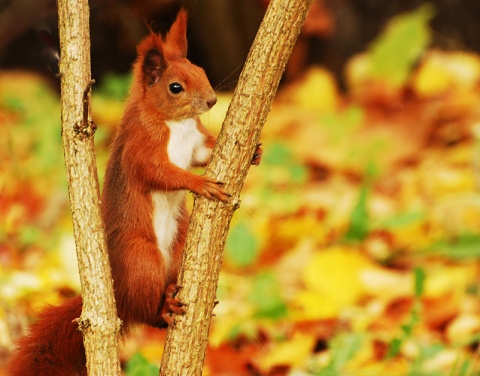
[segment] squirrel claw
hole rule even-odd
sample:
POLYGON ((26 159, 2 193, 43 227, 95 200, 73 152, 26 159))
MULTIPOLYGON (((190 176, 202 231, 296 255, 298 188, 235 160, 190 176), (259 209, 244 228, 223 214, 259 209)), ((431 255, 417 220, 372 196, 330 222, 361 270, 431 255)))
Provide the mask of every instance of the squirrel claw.
POLYGON ((223 187, 225 183, 209 179, 210 178, 205 178, 203 190, 201 194, 205 197, 209 199, 213 199, 215 198, 227 204, 231 196, 223 187))
POLYGON ((263 152, 263 150, 261 147, 262 143, 258 143, 255 152, 251 161, 251 165, 259 166, 263 152))
POLYGON ((172 314, 173 313, 181 315, 185 314, 185 308, 186 304, 182 302, 175 298, 175 296, 180 290, 182 286, 172 284, 167 287, 165 294, 165 300, 162 309, 161 316, 164 321, 170 326, 174 327, 175 323, 172 314))

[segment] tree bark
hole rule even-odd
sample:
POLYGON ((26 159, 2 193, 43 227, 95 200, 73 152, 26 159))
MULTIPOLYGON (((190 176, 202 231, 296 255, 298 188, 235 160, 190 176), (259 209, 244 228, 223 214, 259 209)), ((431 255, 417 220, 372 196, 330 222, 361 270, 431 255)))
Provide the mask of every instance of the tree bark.
POLYGON ((91 121, 90 108, 90 96, 91 84, 89 18, 88 0, 58 0, 59 30, 61 57, 59 66, 61 78, 61 102, 62 134, 70 200, 82 291, 83 308, 81 316, 78 320, 79 328, 83 334, 89 375, 120 375, 120 368, 118 357, 118 336, 120 325, 116 312, 112 281, 102 220, 100 214, 100 199, 94 147, 95 124, 91 121))
POLYGON ((260 136, 261 131, 280 80, 312 0, 272 0, 251 49, 234 94, 210 162, 206 171, 207 175, 226 183, 225 188, 232 196, 229 204, 197 197, 193 209, 185 247, 183 263, 178 278, 178 284, 184 287, 177 298, 186 304, 186 315, 176 317, 176 326, 168 329, 167 336, 160 374, 165 376, 180 375, 201 375, 208 339, 208 334, 222 259, 222 255, 231 217, 240 204, 239 196, 260 136))

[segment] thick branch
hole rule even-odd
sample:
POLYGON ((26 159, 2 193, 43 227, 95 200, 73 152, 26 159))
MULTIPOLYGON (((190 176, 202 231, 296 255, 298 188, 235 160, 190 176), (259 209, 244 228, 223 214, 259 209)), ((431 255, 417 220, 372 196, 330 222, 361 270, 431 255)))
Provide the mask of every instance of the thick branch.
POLYGON ((62 132, 70 200, 82 290, 83 309, 79 322, 79 329, 83 332, 89 375, 120 375, 120 368, 118 358, 118 343, 119 321, 117 317, 103 225, 100 214, 99 200, 99 189, 94 149, 93 137, 95 126, 90 118, 90 91, 91 87, 89 17, 88 0, 58 0, 60 47, 61 51, 60 72, 61 76, 62 132))
POLYGON ((312 0, 272 0, 252 47, 241 75, 209 165, 206 174, 226 183, 226 190, 233 195, 231 203, 227 204, 198 197, 195 202, 184 252, 183 264, 178 277, 178 284, 183 286, 178 298, 187 305, 186 315, 176 317, 176 327, 168 330, 160 375, 201 375, 207 344, 208 334, 225 242, 231 218, 240 201, 239 196, 271 104, 287 61, 290 55, 312 0))

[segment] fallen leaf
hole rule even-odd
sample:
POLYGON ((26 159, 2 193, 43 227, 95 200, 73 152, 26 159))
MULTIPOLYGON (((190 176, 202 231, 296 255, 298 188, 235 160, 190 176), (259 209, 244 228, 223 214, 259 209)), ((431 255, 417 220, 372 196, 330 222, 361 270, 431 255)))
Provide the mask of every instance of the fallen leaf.
POLYGON ((465 345, 474 339, 474 335, 478 335, 480 332, 480 316, 476 313, 470 313, 466 312, 461 314, 455 318, 452 322, 448 324, 446 331, 446 335, 450 343, 457 345, 465 345))
POLYGON ((400 272, 377 267, 366 268, 359 273, 359 281, 365 293, 387 301, 394 300, 403 297, 412 296, 414 291, 414 281, 411 273, 400 272))
POLYGON ((423 58, 420 66, 412 78, 410 85, 416 94, 420 97, 427 98, 441 95, 453 90, 463 89, 470 90, 480 81, 480 60, 478 56, 474 54, 466 52, 450 52, 434 49, 427 52, 423 58))
POLYGON ((309 68, 302 80, 291 85, 281 92, 279 99, 297 107, 310 110, 317 112, 331 111, 337 109, 340 102, 340 98, 335 80, 331 73, 324 69, 319 67, 309 68))
POLYGON ((315 338, 309 335, 300 333, 295 333, 291 339, 278 343, 277 343, 275 347, 269 351, 258 360, 261 369, 267 371, 273 367, 278 366, 285 366, 298 367, 302 366, 311 353, 315 343, 315 338))
POLYGON ((305 285, 305 290, 300 291, 295 302, 299 311, 300 317, 304 317, 310 319, 321 319, 330 317, 339 313, 341 309, 358 301, 365 293, 364 287, 361 283, 361 273, 365 270, 375 266, 371 261, 356 250, 344 247, 334 247, 319 252, 313 256, 311 260, 306 267, 303 276, 303 281, 305 285))

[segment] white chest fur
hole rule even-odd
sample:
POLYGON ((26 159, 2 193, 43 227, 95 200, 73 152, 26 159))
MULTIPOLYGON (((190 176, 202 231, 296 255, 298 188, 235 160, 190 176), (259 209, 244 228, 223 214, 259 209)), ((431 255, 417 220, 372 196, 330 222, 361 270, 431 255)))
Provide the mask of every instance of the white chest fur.
POLYGON ((153 217, 153 224, 157 240, 158 247, 164 259, 165 264, 168 268, 171 263, 171 252, 172 246, 175 240, 178 228, 178 217, 180 213, 180 206, 186 193, 182 191, 172 191, 170 192, 152 192, 152 198, 154 206, 153 217))
MULTIPOLYGON (((171 250, 177 234, 178 228, 178 219, 181 209, 181 205, 185 195, 185 191, 157 191, 152 193, 152 198, 154 206, 153 217, 153 224, 157 239, 157 244, 167 266, 171 264, 171 250)), ((181 121, 167 121, 166 123, 170 130, 170 135, 167 150, 170 162, 183 169, 187 169, 191 167, 193 161, 198 153, 204 153, 204 136, 197 128, 195 119, 189 119, 181 121)))
POLYGON ((199 150, 203 149, 205 137, 197 128, 196 120, 192 118, 181 121, 167 121, 166 123, 169 128, 170 132, 168 147, 167 149, 169 158, 172 163, 184 169, 189 169, 195 157, 199 150))

